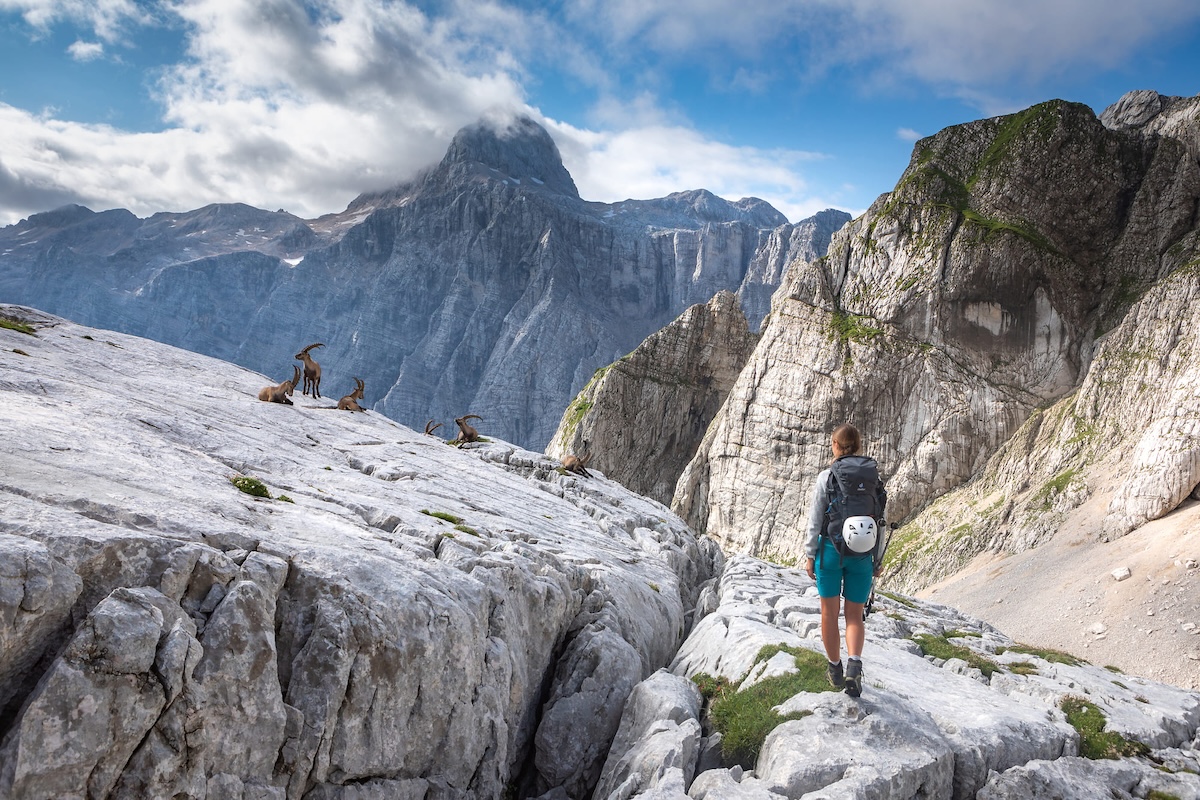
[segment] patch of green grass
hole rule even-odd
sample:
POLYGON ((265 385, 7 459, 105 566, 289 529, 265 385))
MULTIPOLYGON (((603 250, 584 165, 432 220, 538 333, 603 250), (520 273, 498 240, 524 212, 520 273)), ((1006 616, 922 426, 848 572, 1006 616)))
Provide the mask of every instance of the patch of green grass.
POLYGON ((1041 486, 1031 499, 1030 505, 1038 510, 1047 511, 1051 509, 1054 498, 1061 494, 1076 476, 1079 470, 1072 468, 1060 473, 1041 486))
POLYGON ((791 555, 783 555, 772 552, 763 555, 761 559, 775 565, 789 568, 796 567, 799 563, 798 557, 791 555))
POLYGON ((651 589, 657 593, 661 592, 660 586, 657 583, 651 582, 648 584, 651 589))
POLYGON ((721 677, 715 677, 707 673, 698 673, 690 679, 696 684, 702 695, 706 700, 710 700, 724 693, 730 689, 731 683, 727 678, 721 677))
POLYGON ((1035 675, 1039 673, 1037 666, 1031 662, 1024 661, 1022 662, 1014 662, 1005 666, 1011 673, 1019 675, 1035 675))
POLYGON ((769 659, 781 651, 793 655, 798 672, 767 678, 742 691, 736 691, 729 680, 700 673, 692 678, 709 702, 709 715, 713 725, 722 735, 722 755, 726 763, 736 763, 746 768, 752 768, 767 735, 782 722, 807 716, 811 713, 806 711, 787 715, 779 715, 773 708, 801 692, 838 691, 827 682, 825 657, 810 650, 782 645, 770 645, 762 648, 756 656, 755 665, 769 659))
POLYGON ((463 522, 463 519, 447 512, 433 511, 426 509, 421 509, 420 513, 443 520, 452 524, 457 525, 463 522))
POLYGON ((1059 705, 1066 716, 1068 723, 1075 727, 1080 737, 1080 755, 1093 760, 1145 755, 1151 750, 1139 741, 1127 739, 1117 732, 1105 730, 1107 722, 1103 712, 1094 704, 1078 696, 1066 696, 1059 705))
POLYGON ((995 136, 976 167, 975 172, 968 181, 968 187, 973 187, 976 181, 985 174, 994 174, 1003 169, 1010 160, 1017 158, 1014 154, 1017 144, 1023 139, 1036 139, 1042 142, 1048 141, 1058 126, 1064 103, 1058 100, 1052 100, 1034 106, 1003 118, 995 136))
POLYGON ((939 659, 945 660, 956 658, 963 660, 970 666, 978 669, 988 678, 1001 669, 996 663, 982 656, 969 648, 950 643, 945 636, 935 636, 928 634, 919 634, 913 637, 925 655, 931 655, 939 659))
POLYGON ((28 353, 20 349, 14 348, 12 352, 19 355, 26 356, 28 357, 30 355, 28 353))
POLYGON ((1021 644, 1017 644, 1010 647, 998 649, 996 653, 1012 652, 1039 657, 1047 662, 1056 663, 1072 666, 1078 666, 1087 662, 1067 652, 1048 648, 1039 648, 1021 644))
POLYGON ((868 317, 848 313, 839 310, 834 312, 831 317, 830 324, 833 334, 842 342, 853 342, 865 344, 884 334, 883 329, 867 324, 868 317))
POLYGON ((5 316, 0 316, 0 328, 7 329, 30 335, 35 335, 35 328, 27 324, 5 316))
POLYGON ((477 530, 471 527, 464 524, 456 524, 455 529, 461 532, 478 537, 480 535, 477 530))
POLYGON ((917 604, 909 599, 893 593, 880 591, 879 594, 884 597, 900 605, 910 608, 917 608, 917 604))
POLYGON ((241 492, 257 497, 266 498, 270 498, 269 491, 262 481, 254 477, 238 475, 230 478, 230 482, 241 492))
POLYGON ((1087 443, 1095 439, 1099 432, 1098 426, 1094 423, 1088 422, 1082 418, 1076 415, 1072 415, 1075 431, 1073 435, 1067 440, 1067 444, 1087 443))
POLYGON ((1146 800, 1181 800, 1181 798, 1177 795, 1155 789, 1151 789, 1146 796, 1146 800))
POLYGON ((971 524, 963 524, 955 527, 948 531, 947 537, 954 540, 961 538, 969 534, 973 527, 971 524))
POLYGON ((281 494, 276 499, 280 501, 294 504, 294 500, 288 496, 281 494))
POLYGON ((971 631, 951 630, 944 633, 943 635, 945 639, 967 637, 982 638, 982 633, 971 631))
POLYGON ((1015 235, 1029 242, 1041 250, 1053 253, 1057 252, 1048 239, 1027 227, 1010 222, 986 217, 970 209, 965 208, 960 210, 965 220, 984 229, 984 240, 1001 233, 1007 233, 1015 235))
POLYGON ((1123 671, 1118 667, 1111 665, 1106 665, 1103 669, 1119 674, 1123 674, 1123 671))

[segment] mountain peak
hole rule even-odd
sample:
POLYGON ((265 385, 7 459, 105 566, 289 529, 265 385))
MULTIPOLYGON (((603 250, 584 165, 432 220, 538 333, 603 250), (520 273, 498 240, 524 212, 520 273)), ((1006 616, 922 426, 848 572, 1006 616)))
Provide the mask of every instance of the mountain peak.
POLYGON ((496 170, 513 179, 530 182, 573 197, 579 196, 573 180, 563 164, 557 147, 547 131, 530 117, 524 115, 507 118, 486 118, 462 129, 455 135, 442 162, 443 168, 451 165, 477 163, 496 170))

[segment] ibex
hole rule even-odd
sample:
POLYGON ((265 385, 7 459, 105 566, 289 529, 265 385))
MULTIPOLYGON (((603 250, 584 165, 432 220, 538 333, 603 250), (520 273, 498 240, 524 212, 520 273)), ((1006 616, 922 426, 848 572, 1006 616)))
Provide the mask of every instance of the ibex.
POLYGON ((365 411, 357 401, 363 399, 364 395, 364 383, 360 378, 354 377, 357 387, 351 394, 341 398, 336 407, 341 410, 360 411, 365 411))
POLYGON ((593 454, 589 453, 581 458, 574 455, 567 455, 562 460, 562 466, 564 470, 584 476, 591 477, 589 472, 585 469, 593 454))
POLYGON ((475 442, 479 441, 479 432, 465 421, 472 418, 483 419, 479 415, 469 414, 454 420, 460 429, 460 434, 457 441, 460 447, 467 442, 475 442))
POLYGON ((287 398, 293 394, 295 384, 300 381, 301 377, 300 367, 294 365, 294 374, 292 378, 276 386, 270 386, 262 388, 258 394, 258 399, 261 401, 272 402, 293 405, 292 401, 287 398))
POLYGON ((442 423, 438 423, 434 424, 434 420, 430 419, 426 424, 424 433, 427 435, 433 435, 435 430, 440 427, 442 427, 442 423))
POLYGON ((319 387, 321 376, 321 366, 310 356, 310 351, 315 348, 324 346, 324 343, 315 343, 306 347, 293 357, 304 362, 302 394, 307 395, 311 389, 313 398, 320 398, 319 387))

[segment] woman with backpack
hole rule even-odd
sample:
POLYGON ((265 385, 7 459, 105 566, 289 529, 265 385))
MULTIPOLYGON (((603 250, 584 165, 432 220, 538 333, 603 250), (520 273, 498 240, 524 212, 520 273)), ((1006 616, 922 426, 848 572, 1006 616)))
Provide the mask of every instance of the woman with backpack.
POLYGON ((806 572, 815 580, 820 598, 822 642, 829 662, 828 676, 831 683, 853 697, 860 697, 862 685, 862 653, 865 637, 863 611, 870 594, 873 579, 880 573, 886 494, 874 459, 861 455, 861 433, 851 424, 841 424, 833 432, 830 440, 834 459, 830 467, 819 472, 814 490, 806 541, 806 572), (843 596, 845 600, 845 637, 848 662, 843 670, 840 649, 839 622, 843 596))

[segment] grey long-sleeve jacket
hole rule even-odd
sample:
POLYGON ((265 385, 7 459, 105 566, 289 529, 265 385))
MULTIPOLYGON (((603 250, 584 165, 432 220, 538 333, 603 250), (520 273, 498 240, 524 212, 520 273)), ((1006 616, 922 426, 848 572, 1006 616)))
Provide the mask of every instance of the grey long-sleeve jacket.
POLYGON ((806 557, 816 559, 819 546, 820 536, 825 523, 825 512, 829 503, 827 488, 830 480, 831 470, 827 468, 819 473, 815 484, 810 511, 805 547, 806 557))

